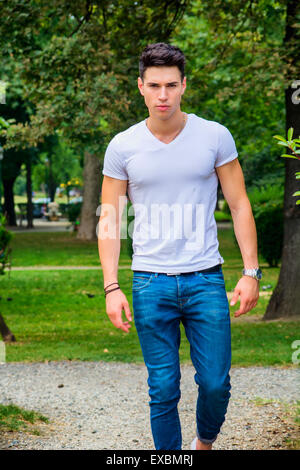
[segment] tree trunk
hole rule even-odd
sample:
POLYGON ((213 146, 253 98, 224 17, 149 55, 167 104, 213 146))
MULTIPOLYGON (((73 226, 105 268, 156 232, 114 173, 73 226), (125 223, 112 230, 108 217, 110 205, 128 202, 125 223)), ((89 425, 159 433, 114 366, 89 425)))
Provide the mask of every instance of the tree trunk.
POLYGON ((83 184, 83 200, 80 217, 80 224, 77 236, 77 238, 85 240, 97 240, 96 228, 99 218, 96 214, 96 210, 100 203, 101 177, 101 166, 99 158, 89 152, 85 152, 84 159, 83 184))
POLYGON ((51 155, 49 155, 49 195, 51 202, 54 202, 55 198, 56 188, 57 185, 55 179, 53 175, 52 166, 53 164, 51 155))
POLYGON ((33 228, 33 213, 32 192, 32 188, 31 167, 31 158, 30 155, 26 161, 26 182, 27 202, 27 228, 33 228))
MULTIPOLYGON (((266 320, 287 317, 300 318, 300 291, 299 287, 300 271, 300 206, 296 204, 296 198, 291 195, 299 188, 299 181, 295 177, 295 172, 300 170, 299 160, 285 158, 285 186, 284 209, 284 235, 281 268, 277 285, 272 295, 263 318, 266 320)), ((299 46, 300 44, 299 33, 296 28, 296 18, 300 11, 300 3, 296 0, 287 2, 287 11, 285 44, 286 50, 289 51, 289 57, 291 67, 295 66, 295 62, 299 56, 299 46)), ((291 126, 294 130, 293 138, 300 138, 300 104, 296 104, 291 98, 296 89, 290 86, 286 90, 285 94, 286 116, 286 132, 291 126)), ((298 77, 295 75, 295 69, 291 68, 292 72, 288 72, 288 77, 291 86, 298 77)))
POLYGON ((7 179, 3 179, 4 204, 3 209, 4 214, 6 217, 8 226, 15 226, 17 225, 16 220, 16 216, 14 206, 14 198, 13 187, 16 177, 15 177, 7 179))
POLYGON ((6 324, 4 319, 2 315, 0 313, 0 332, 4 342, 15 342, 16 340, 16 338, 15 337, 6 324))

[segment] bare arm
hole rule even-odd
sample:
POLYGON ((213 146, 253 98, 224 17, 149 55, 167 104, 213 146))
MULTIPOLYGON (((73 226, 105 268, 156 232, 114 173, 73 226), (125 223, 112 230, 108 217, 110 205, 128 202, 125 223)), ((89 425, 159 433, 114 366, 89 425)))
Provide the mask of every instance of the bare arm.
MULTIPOLYGON (((257 237, 256 228, 251 206, 246 191, 243 173, 238 158, 229 163, 216 168, 216 171, 221 185, 222 191, 231 211, 234 226, 234 230, 240 249, 245 268, 251 268, 258 267, 257 242, 257 237)), ((235 304, 240 294, 241 302, 240 309, 235 312, 235 316, 246 313, 256 306, 259 295, 259 281, 244 275, 236 286, 231 304, 235 304)))
MULTIPOLYGON (((111 284, 118 282, 118 269, 120 250, 120 239, 121 219, 124 206, 124 201, 126 196, 127 180, 120 180, 104 176, 102 185, 101 206, 101 213, 98 226, 98 248, 100 260, 103 271, 104 286, 105 288, 111 284)), ((109 317, 113 324, 127 333, 131 325, 129 323, 132 319, 128 301, 122 291, 118 289, 106 295, 106 310, 109 317), (123 321, 122 314, 123 308, 128 321, 123 321)), ((113 284, 108 290, 116 288, 118 284, 113 284)))

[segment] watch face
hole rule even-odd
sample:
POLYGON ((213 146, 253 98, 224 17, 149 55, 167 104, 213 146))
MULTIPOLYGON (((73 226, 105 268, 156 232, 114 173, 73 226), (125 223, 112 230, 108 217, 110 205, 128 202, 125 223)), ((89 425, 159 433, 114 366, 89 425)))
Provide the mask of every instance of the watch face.
POLYGON ((262 277, 262 272, 260 268, 259 270, 258 268, 257 273, 256 275, 257 279, 261 279, 262 277))

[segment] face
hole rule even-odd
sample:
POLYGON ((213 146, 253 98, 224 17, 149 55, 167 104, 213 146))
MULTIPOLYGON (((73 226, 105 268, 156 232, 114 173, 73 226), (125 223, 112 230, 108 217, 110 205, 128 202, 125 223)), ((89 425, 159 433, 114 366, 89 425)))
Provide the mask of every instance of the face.
POLYGON ((139 76, 138 81, 138 85, 140 92, 144 97, 145 103, 149 111, 149 115, 152 117, 164 120, 168 119, 180 110, 180 105, 181 99, 186 87, 186 77, 181 82, 181 75, 177 66, 161 66, 157 67, 152 66, 145 70, 143 82, 139 76))

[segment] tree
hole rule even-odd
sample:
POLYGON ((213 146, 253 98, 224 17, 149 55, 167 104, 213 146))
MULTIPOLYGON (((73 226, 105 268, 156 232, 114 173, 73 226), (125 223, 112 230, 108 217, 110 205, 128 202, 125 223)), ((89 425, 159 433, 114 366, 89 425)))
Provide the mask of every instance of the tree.
POLYGON ((137 115, 136 108, 129 108, 131 99, 136 100, 136 92, 133 96, 132 83, 136 80, 137 70, 137 51, 148 41, 168 38, 172 30, 181 17, 187 2, 183 0, 165 0, 158 2, 153 0, 93 1, 74 3, 58 0, 51 2, 33 0, 27 1, 11 0, 8 5, 5 1, 1 9, 3 20, 0 25, 0 39, 4 50, 17 62, 17 72, 21 78, 26 98, 34 105, 34 110, 30 117, 30 124, 11 126, 6 134, 7 146, 19 144, 33 145, 59 129, 65 139, 74 146, 84 151, 84 187, 81 224, 78 237, 88 239, 96 239, 96 210, 100 202, 101 164, 104 150, 111 136, 133 122, 137 115))
MULTIPOLYGON (((295 204, 295 200, 293 194, 297 189, 297 181, 295 178, 295 173, 299 168, 297 159, 285 158, 285 186, 284 209, 284 236, 282 258, 282 262, 278 282, 274 290, 266 310, 264 317, 265 321, 281 317, 300 317, 300 295, 299 290, 300 268, 300 206, 295 204)), ((286 135, 289 129, 293 127, 295 136, 300 138, 300 103, 292 98, 295 93, 294 82, 297 77, 296 73, 299 69, 300 45, 300 31, 299 27, 300 13, 300 2, 293 0, 287 0, 286 23, 286 27, 284 40, 285 54, 285 71, 288 85, 285 91, 286 121, 286 135)))
POLYGON ((33 173, 33 178, 34 190, 39 190, 43 185, 46 189, 47 194, 53 202, 55 196, 56 188, 63 184, 67 185, 73 177, 81 181, 82 177, 82 168, 83 164, 82 159, 82 155, 75 153, 67 144, 62 137, 57 134, 48 138, 46 138, 44 144, 40 146, 39 159, 38 163, 34 166, 33 173))
MULTIPOLYGON (((16 217, 14 203, 14 194, 13 187, 16 179, 20 173, 22 164, 30 161, 32 149, 27 148, 13 148, 6 149, 4 143, 4 138, 0 139, 0 143, 4 148, 4 156, 2 164, 2 170, 1 174, 2 178, 4 197, 4 201, 3 210, 7 217, 8 226, 16 226, 16 217)), ((12 96, 11 90, 8 90, 5 104, 1 104, 1 114, 8 123, 14 120, 23 123, 28 119, 25 103, 16 95, 12 96)), ((10 123, 5 129, 9 129, 10 123)))
MULTIPOLYGON (((5 226, 6 222, 6 219, 4 215, 0 214, 0 260, 1 266, 0 271, 0 275, 5 275, 5 270, 10 253, 9 245, 13 235, 7 230, 5 226)), ((7 325, 2 315, 0 313, 0 333, 2 337, 5 342, 14 342, 16 341, 15 337, 7 325)))

